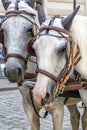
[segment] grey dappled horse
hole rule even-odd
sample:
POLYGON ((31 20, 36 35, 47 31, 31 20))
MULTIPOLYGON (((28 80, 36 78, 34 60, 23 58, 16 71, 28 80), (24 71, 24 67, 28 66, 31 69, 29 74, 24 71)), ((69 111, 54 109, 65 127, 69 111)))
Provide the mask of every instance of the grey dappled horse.
MULTIPOLYGON (((75 16, 79 8, 79 6, 72 14, 67 17, 63 18, 58 16, 56 16, 52 18, 46 18, 46 16, 44 14, 42 17, 41 11, 37 14, 39 14, 39 19, 41 26, 40 32, 39 35, 36 35, 34 40, 35 40, 34 44, 32 41, 33 46, 37 59, 37 66, 38 64, 37 73, 38 71, 37 79, 33 92, 34 102, 38 105, 36 106, 43 105, 44 105, 45 108, 48 107, 55 105, 54 104, 52 105, 53 98, 52 94, 53 90, 55 91, 54 87, 56 86, 56 81, 57 83, 57 87, 60 86, 64 87, 63 81, 66 83, 70 76, 69 75, 67 81, 66 78, 65 76, 67 75, 66 71, 65 71, 65 75, 63 75, 63 72, 67 66, 69 71, 73 71, 74 65, 73 60, 74 60, 71 52, 75 51, 73 55, 77 54, 78 49, 79 51, 80 56, 81 54, 80 61, 77 57, 78 61, 75 67, 75 68, 81 75, 82 76, 81 79, 83 78, 85 80, 87 76, 87 69, 86 65, 87 61, 87 42, 86 44, 87 36, 87 17, 83 16, 75 16), (71 34, 72 38, 74 41, 74 47, 75 48, 71 47, 72 43, 68 43, 71 42, 70 36, 70 32, 67 30, 71 30, 71 34), (60 73, 61 74, 62 74, 63 77, 61 77, 60 73), (67 52, 67 47, 69 52, 67 52), (63 79, 61 78, 65 78, 65 79, 63 79), (56 80, 59 79, 59 81, 56 80)), ((54 129, 62 130, 62 128, 61 123, 63 118, 63 114, 61 111, 62 109, 64 104, 63 103, 64 98, 57 97, 58 100, 61 100, 60 103, 58 102, 60 105, 58 110, 57 108, 57 115, 58 113, 60 118, 59 123, 61 124, 55 123, 54 129), (59 109, 59 114, 58 112, 59 109), (59 125, 58 127, 57 124, 59 125)), ((86 91, 83 87, 81 90, 79 90, 81 97, 86 106, 87 106, 87 89, 86 91)), ((85 106, 85 109, 82 120, 83 130, 87 130, 87 117, 86 113, 87 109, 85 106)), ((75 127, 75 121, 74 124, 74 130, 77 130, 78 128, 79 122, 75 127)), ((41 10, 41 6, 39 6, 40 8, 41 10)), ((56 89, 60 90, 59 88, 56 89)), ((56 121, 57 120, 53 121, 56 122, 56 121)))
MULTIPOLYGON (((7 11, 6 12, 6 17, 2 23, 1 24, 1 29, 3 30, 4 34, 4 46, 5 46, 7 51, 6 54, 6 63, 5 72, 6 76, 10 82, 19 82, 24 79, 24 73, 26 69, 27 54, 27 50, 26 48, 28 40, 33 36, 32 31, 33 24, 35 24, 33 17, 35 16, 35 12, 34 11, 31 7, 33 7, 34 3, 35 2, 31 0, 26 2, 29 2, 27 3, 24 1, 15 2, 11 3, 10 1, 6 0, 2 0, 4 6, 7 11)), ((19 88, 22 95, 23 104, 24 108, 25 111, 31 126, 31 129, 34 130, 39 130, 40 128, 40 120, 36 113, 35 112, 31 103, 29 95, 29 88, 19 87, 21 88, 19 88)), ((61 123, 62 126, 62 123, 59 117, 58 118, 59 114, 63 116, 63 108, 64 106, 60 104, 64 104, 64 102, 65 98, 60 98, 59 101, 54 101, 53 104, 54 104, 53 107, 46 109, 52 114, 53 124, 54 130, 58 130, 58 126, 59 128, 61 123), (60 108, 60 111, 57 111, 57 106, 59 110, 60 108), (56 114, 56 118, 55 116, 56 114)), ((78 118, 75 122, 78 127, 79 121, 79 119, 78 118)), ((74 110, 77 109, 74 105, 73 108, 74 110)), ((72 117, 75 113, 76 116, 75 112, 73 113, 72 111, 72 117)), ((79 118, 79 113, 77 110, 78 116, 79 118)), ((77 118, 75 115, 75 119, 77 118)), ((38 110, 39 112, 39 107, 38 110)), ((73 127, 75 126, 74 124, 73 127)))
MULTIPOLYGON (((6 14, 4 20, 2 20, 0 28, 1 28, 0 35, 0 43, 1 41, 4 45, 5 52, 6 56, 5 74, 9 81, 14 83, 15 82, 19 82, 22 80, 24 80, 24 73, 26 69, 27 61, 27 57, 28 55, 26 47, 27 45, 28 40, 33 36, 33 26, 35 26, 37 27, 35 23, 35 16, 36 14, 33 8, 34 6, 34 0, 20 1, 12 2, 8 0, 2 0, 3 5, 6 11, 6 14), (4 34, 4 38, 3 37, 4 34), (4 41, 2 40, 4 39, 4 41)), ((34 111, 32 106, 27 99, 29 94, 29 90, 28 88, 20 87, 19 89, 22 95, 23 104, 24 108, 25 111, 31 126, 31 129, 34 130, 39 130, 39 119, 35 112, 34 111)), ((31 64, 30 68, 33 68, 31 64)))
POLYGON ((7 11, 6 10, 6 14, 5 18, 1 24, 1 29, 5 31, 3 31, 4 35, 4 42, 6 49, 6 60, 5 71, 5 75, 8 77, 9 81, 14 82, 19 82, 23 80, 24 80, 24 71, 26 70, 27 60, 28 55, 27 52, 26 48, 28 40, 33 36, 33 26, 36 26, 34 17, 35 17, 36 14, 33 8, 32 9, 34 1, 26 1, 28 2, 22 1, 16 1, 16 3, 14 2, 10 3, 12 2, 5 0, 3 1, 2 1, 4 6, 7 11))

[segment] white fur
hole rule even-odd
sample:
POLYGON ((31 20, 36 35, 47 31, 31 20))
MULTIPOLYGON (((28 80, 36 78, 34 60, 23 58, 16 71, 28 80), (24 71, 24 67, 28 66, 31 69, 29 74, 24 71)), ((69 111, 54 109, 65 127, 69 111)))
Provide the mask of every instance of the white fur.
MULTIPOLYGON (((26 3, 24 2, 26 1, 20 1, 18 4, 18 8, 21 10, 25 10, 27 12, 31 14, 36 15, 35 11, 26 3)), ((12 2, 8 8, 8 9, 6 10, 11 11, 15 10, 15 2, 12 2)))
POLYGON ((87 17, 85 16, 77 16, 79 15, 75 16, 75 17, 73 21, 73 23, 70 30, 71 30, 71 32, 73 39, 74 40, 76 45, 78 45, 80 50, 81 58, 80 62, 76 65, 77 69, 82 76, 87 79, 87 30, 86 32, 87 28, 87 17))
MULTIPOLYGON (((73 23, 71 27, 71 31, 73 40, 75 41, 75 45, 77 46, 78 45, 80 50, 81 58, 81 59, 77 65, 76 66, 77 71, 81 74, 83 78, 87 79, 87 17, 85 16, 78 16, 78 15, 74 18, 73 23)), ((87 90, 85 89, 81 89, 83 90, 79 90, 81 97, 87 107, 87 90)))

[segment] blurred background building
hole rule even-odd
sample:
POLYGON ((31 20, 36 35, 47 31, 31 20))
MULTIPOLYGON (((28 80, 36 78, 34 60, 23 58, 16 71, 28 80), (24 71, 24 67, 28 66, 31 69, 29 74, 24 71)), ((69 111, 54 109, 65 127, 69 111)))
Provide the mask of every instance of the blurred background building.
MULTIPOLYGON (((43 2, 43 6, 47 15, 50 16, 57 15, 57 14, 65 16, 63 15, 67 15, 72 12, 73 8, 73 2, 76 1, 77 5, 80 5, 80 9, 78 13, 78 14, 87 15, 87 0, 40 0, 43 2)), ((0 1, 0 13, 2 16, 5 12, 4 8, 3 8, 1 0, 0 1)), ((15 0, 10 0, 13 1, 15 0)))

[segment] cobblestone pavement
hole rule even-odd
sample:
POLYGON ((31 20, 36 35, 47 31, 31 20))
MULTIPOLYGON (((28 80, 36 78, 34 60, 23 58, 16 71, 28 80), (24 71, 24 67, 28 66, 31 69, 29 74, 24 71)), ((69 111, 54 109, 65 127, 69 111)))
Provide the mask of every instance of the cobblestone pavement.
MULTIPOLYGON (((0 130, 30 130, 30 126, 29 125, 25 114, 22 106, 22 101, 20 92, 17 90, 13 91, 0 92, 0 130)), ((46 119, 41 119, 41 130, 52 130, 52 120, 50 115, 48 115, 46 119)), ((63 127, 63 130, 72 130, 71 127, 69 113, 66 107, 65 107, 63 127)), ((16 84, 12 84, 10 83, 5 79, 0 79, 0 88, 12 87, 16 86, 16 84)), ((78 130, 82 130, 81 128, 78 130)), ((80 110, 81 112, 83 111, 81 110, 80 110)))

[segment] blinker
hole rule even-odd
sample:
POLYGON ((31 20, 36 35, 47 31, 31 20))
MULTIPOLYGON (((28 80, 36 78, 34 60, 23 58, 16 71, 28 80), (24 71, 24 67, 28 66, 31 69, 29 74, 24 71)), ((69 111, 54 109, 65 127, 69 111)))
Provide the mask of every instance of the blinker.
POLYGON ((34 49, 33 50, 32 46, 35 40, 34 38, 31 38, 28 43, 27 46, 27 51, 29 55, 34 56, 36 55, 34 49))

